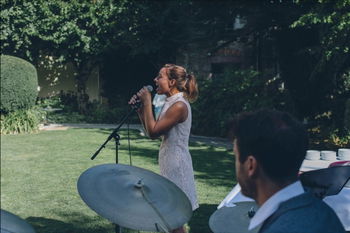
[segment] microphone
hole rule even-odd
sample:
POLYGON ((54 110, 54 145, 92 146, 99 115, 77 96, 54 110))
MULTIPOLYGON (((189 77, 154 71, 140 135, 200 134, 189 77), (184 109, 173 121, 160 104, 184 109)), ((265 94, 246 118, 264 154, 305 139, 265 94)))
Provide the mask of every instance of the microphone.
MULTIPOLYGON (((130 106, 134 109, 139 109, 141 106, 141 102, 139 98, 137 96, 136 101, 136 103, 130 106)), ((146 85, 148 86, 145 86, 148 91, 151 92, 153 91, 153 87, 150 85, 146 85)))
POLYGON ((146 86, 146 87, 149 92, 152 92, 153 90, 153 86, 149 85, 146 86))

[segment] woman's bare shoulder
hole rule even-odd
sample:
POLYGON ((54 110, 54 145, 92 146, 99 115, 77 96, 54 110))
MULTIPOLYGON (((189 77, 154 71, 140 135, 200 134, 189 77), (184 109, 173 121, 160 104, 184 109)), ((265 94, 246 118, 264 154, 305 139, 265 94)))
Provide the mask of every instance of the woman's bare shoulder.
POLYGON ((167 112, 172 115, 176 115, 180 118, 179 121, 182 122, 186 120, 187 118, 188 112, 188 108, 186 104, 182 101, 177 101, 170 107, 169 108, 167 112))

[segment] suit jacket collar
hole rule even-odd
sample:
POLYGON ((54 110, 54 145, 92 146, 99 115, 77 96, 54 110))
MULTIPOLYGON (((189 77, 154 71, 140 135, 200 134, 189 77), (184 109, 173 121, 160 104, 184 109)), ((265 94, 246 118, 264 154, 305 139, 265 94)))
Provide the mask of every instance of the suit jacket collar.
POLYGON ((260 232, 267 226, 277 219, 278 217, 291 210, 294 209, 302 208, 306 206, 311 205, 315 200, 316 198, 310 193, 306 192, 302 194, 292 198, 284 202, 282 202, 276 212, 269 217, 263 224, 259 232, 260 232))

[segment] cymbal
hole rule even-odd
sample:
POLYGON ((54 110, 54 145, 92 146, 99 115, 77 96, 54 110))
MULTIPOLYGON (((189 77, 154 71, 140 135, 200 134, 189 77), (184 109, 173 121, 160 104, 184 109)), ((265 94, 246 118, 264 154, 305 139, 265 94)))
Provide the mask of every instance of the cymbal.
POLYGON ((316 196, 320 198, 324 198, 326 196, 337 195, 350 179, 350 166, 337 166, 321 169, 315 170, 302 173, 299 177, 304 187, 308 189, 316 196))
POLYGON ((35 231, 31 225, 26 222, 26 221, 15 215, 5 210, 1 209, 1 233, 14 233, 12 232, 21 233, 35 233, 35 231))
POLYGON ((233 207, 227 207, 225 206, 215 211, 211 216, 209 220, 209 225, 211 229, 214 233, 257 233, 259 229, 258 228, 248 231, 248 227, 250 222, 251 216, 252 218, 258 208, 257 204, 254 202, 239 202, 233 207))
POLYGON ((166 178, 155 173, 138 167, 119 164, 102 164, 90 168, 83 172, 79 178, 77 185, 79 194, 85 203, 93 210, 101 216, 116 224, 126 228, 147 231, 169 231, 177 228, 188 222, 192 215, 192 207, 190 202, 185 193, 176 185, 166 178))

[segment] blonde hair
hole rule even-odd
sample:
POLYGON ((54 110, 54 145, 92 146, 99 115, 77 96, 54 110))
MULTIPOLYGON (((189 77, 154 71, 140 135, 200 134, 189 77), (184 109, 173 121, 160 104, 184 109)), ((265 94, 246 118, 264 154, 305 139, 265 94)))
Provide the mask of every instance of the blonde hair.
POLYGON ((172 80, 172 79, 176 80, 176 86, 178 90, 185 93, 185 97, 191 102, 193 102, 197 99, 198 95, 198 88, 197 84, 196 79, 193 74, 189 74, 184 67, 173 64, 166 64, 165 63, 164 68, 166 68, 166 73, 169 79, 172 80))

